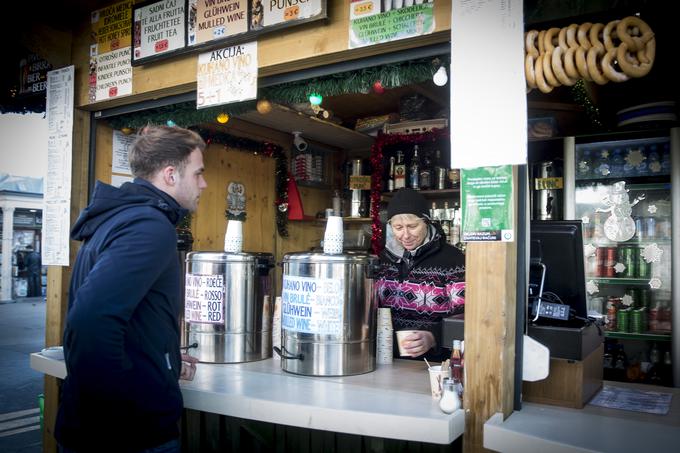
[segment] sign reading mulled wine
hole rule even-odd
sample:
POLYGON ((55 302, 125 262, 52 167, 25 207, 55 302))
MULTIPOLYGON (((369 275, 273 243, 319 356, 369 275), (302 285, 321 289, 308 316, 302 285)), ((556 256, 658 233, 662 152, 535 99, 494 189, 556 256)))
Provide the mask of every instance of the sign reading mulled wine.
POLYGON ((249 41, 262 34, 296 25, 327 18, 326 0, 155 0, 138 3, 132 6, 132 65, 138 65, 175 55, 188 53, 198 50, 214 49, 249 41))

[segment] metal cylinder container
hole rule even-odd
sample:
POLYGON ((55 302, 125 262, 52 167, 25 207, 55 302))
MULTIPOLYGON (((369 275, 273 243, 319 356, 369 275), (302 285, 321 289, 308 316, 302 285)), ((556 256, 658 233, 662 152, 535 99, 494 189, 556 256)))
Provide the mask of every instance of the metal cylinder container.
POLYGON ((184 318, 188 344, 196 343, 197 347, 189 349, 188 353, 205 363, 236 363, 260 360, 271 357, 272 303, 272 288, 270 271, 273 266, 273 255, 266 253, 191 252, 186 257, 185 300, 184 318))
POLYGON ((376 302, 372 277, 378 262, 377 256, 362 254, 349 254, 333 255, 303 252, 285 255, 283 261, 283 278, 281 316, 282 331, 281 364, 283 370, 295 374, 319 376, 341 376, 367 373, 375 370, 376 302))
POLYGON ((532 219, 537 220, 562 220, 563 216, 563 170, 561 161, 556 160, 536 163, 532 168, 532 179, 533 183, 532 202, 532 219))

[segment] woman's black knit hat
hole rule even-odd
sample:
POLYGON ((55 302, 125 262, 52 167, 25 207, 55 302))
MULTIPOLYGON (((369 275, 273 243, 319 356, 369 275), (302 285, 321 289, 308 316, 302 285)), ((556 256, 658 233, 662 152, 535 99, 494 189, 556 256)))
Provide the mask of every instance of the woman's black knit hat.
POLYGON ((387 216, 388 220, 394 216, 400 214, 412 214, 422 218, 429 219, 429 211, 426 199, 418 192, 410 188, 402 188, 397 191, 389 203, 387 209, 387 216))

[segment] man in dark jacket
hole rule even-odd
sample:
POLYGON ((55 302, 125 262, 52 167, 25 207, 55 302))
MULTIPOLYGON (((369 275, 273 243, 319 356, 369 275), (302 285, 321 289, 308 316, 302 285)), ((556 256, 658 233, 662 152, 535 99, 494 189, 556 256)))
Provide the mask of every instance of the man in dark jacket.
POLYGON ((29 245, 27 248, 27 252, 25 258, 25 264, 28 276, 28 291, 27 293, 28 297, 42 297, 41 272, 41 257, 38 252, 34 250, 33 246, 29 245))
POLYGON ((179 315, 182 308, 180 265, 177 259, 175 226, 188 212, 196 209, 200 193, 207 185, 203 177, 203 151, 206 145, 199 135, 186 129, 162 126, 145 128, 130 147, 129 160, 135 180, 118 188, 97 182, 90 204, 80 215, 71 232, 72 239, 84 241, 73 267, 63 345, 67 370, 56 422, 55 436, 64 452, 180 452, 178 423, 184 404, 177 379, 193 379, 196 360, 180 353, 179 315))

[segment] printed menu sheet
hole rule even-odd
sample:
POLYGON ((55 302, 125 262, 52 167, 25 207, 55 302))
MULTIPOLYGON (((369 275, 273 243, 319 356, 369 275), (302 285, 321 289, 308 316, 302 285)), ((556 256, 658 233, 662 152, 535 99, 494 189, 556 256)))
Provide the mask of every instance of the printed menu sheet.
POLYGON ((47 81, 46 113, 48 124, 48 162, 44 198, 45 204, 42 233, 43 237, 41 254, 44 265, 69 265, 69 245, 72 151, 72 139, 74 100, 74 65, 64 68, 48 72, 47 81))

